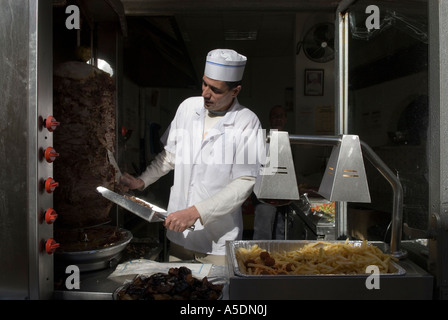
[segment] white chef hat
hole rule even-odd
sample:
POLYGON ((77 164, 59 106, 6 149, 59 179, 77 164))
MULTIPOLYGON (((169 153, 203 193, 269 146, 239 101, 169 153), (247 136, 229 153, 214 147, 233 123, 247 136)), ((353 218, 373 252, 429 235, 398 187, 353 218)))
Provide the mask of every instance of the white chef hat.
POLYGON ((216 49, 209 52, 206 58, 206 62, 205 66, 204 75, 214 80, 233 82, 242 80, 247 58, 233 50, 229 49, 216 49))

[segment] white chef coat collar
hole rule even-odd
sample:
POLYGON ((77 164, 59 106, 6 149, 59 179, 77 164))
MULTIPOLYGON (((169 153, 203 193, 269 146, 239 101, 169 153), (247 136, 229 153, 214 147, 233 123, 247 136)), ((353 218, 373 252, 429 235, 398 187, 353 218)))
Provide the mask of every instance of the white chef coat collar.
MULTIPOLYGON (((235 96, 232 106, 231 106, 223 117, 222 122, 225 125, 230 125, 234 124, 236 115, 236 111, 237 111, 242 107, 239 103, 237 98, 235 96)), ((205 117, 205 113, 207 109, 203 108, 203 103, 201 106, 197 106, 195 111, 197 119, 198 118, 203 118, 205 117)))
POLYGON ((236 97, 235 97, 232 105, 224 116, 223 120, 223 124, 227 125, 231 125, 234 124, 236 115, 236 110, 237 112, 240 108, 240 105, 236 97))

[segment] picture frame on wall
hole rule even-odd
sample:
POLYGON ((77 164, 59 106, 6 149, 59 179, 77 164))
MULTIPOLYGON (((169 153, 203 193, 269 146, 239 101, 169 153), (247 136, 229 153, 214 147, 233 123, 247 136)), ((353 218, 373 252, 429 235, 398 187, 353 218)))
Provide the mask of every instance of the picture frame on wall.
POLYGON ((304 95, 307 96, 323 96, 324 92, 324 70, 322 69, 306 69, 304 75, 304 95))

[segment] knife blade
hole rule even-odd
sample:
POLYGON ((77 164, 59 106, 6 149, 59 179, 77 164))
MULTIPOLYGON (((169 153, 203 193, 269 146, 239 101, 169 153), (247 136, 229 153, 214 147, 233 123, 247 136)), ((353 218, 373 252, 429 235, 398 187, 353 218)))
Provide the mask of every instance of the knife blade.
MULTIPOLYGON (((149 222, 160 222, 165 220, 167 216, 167 211, 144 200, 133 196, 134 200, 129 197, 118 194, 102 186, 98 186, 96 189, 103 197, 113 202, 132 213, 149 222)), ((187 228, 192 231, 194 230, 194 226, 187 228)))
POLYGON ((121 170, 120 170, 113 154, 110 150, 107 149, 107 151, 109 162, 114 168, 115 170, 115 182, 119 183, 122 175, 121 170))
POLYGON ((116 193, 102 186, 98 186, 97 191, 105 198, 115 203, 125 209, 145 220, 149 222, 158 222, 164 221, 154 214, 155 211, 150 208, 143 206, 132 200, 116 193))

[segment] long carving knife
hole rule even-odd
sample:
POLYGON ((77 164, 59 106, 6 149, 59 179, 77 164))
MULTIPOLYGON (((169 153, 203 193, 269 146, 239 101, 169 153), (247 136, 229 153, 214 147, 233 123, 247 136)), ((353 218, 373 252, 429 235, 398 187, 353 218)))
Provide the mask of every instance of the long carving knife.
MULTIPOLYGON (((96 189, 103 197, 113 202, 132 213, 149 222, 160 222, 165 220, 167 216, 167 211, 144 200, 133 196, 124 196, 110 190, 99 185, 96 189)), ((194 230, 194 226, 187 228, 190 230, 194 230)))

